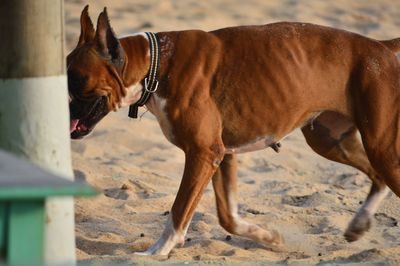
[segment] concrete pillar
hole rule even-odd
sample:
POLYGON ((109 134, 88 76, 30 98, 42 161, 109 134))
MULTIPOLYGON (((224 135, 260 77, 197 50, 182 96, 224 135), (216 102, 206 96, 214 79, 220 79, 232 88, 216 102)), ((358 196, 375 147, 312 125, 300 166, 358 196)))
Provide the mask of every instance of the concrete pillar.
MULTIPOLYGON (((71 163, 67 82, 65 71, 64 42, 64 13, 62 0, 0 0, 0 148, 7 150, 19 156, 28 159, 43 168, 73 179, 73 173, 71 163)), ((75 264, 75 244, 73 198, 53 198, 46 201, 45 259, 47 264, 75 264)))

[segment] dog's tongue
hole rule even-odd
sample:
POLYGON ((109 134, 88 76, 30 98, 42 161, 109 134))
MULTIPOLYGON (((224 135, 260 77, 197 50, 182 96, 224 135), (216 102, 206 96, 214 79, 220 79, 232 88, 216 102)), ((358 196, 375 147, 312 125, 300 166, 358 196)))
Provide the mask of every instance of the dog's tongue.
POLYGON ((70 133, 71 133, 76 130, 76 128, 79 122, 79 119, 72 119, 70 122, 70 133))

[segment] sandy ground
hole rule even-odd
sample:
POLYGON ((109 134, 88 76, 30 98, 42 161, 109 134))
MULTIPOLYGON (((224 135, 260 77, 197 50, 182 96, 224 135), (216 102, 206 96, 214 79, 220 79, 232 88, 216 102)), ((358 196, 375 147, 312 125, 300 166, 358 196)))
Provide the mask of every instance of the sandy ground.
MULTIPOLYGON (((168 257, 141 257, 131 254, 135 251, 144 250, 157 240, 162 230, 179 185, 184 159, 183 153, 164 138, 154 117, 147 111, 140 120, 130 120, 127 116, 127 108, 106 117, 97 127, 94 133, 86 139, 72 142, 74 170, 77 178, 85 180, 100 190, 102 194, 96 198, 76 200, 76 215, 77 253, 80 263, 87 265, 110 264, 249 264, 253 265, 272 264, 288 264, 293 265, 316 264, 328 265, 341 264, 400 264, 400 229, 397 223, 400 218, 399 199, 392 194, 388 196, 376 215, 373 227, 361 240, 350 244, 344 240, 343 233, 349 221, 367 195, 370 183, 364 175, 354 169, 325 160, 314 153, 306 145, 300 132, 296 131, 282 142, 283 148, 279 154, 268 150, 239 155, 239 208, 241 215, 249 221, 281 231, 286 239, 286 251, 275 252, 246 239, 233 236, 231 240, 227 240, 227 234, 218 224, 212 187, 208 187, 197 209, 188 231, 186 244, 181 248, 175 248, 168 257)), ((112 25, 118 35, 124 35, 140 31, 161 31, 196 28, 206 30, 235 25, 262 24, 284 20, 310 22, 342 28, 380 39, 400 37, 400 1, 387 0, 375 1, 327 1, 265 0, 174 1, 102 0, 90 2, 90 12, 94 21, 103 6, 108 6, 112 25)), ((71 50, 77 42, 79 31, 79 14, 86 2, 69 0, 65 2, 67 51, 71 50)))

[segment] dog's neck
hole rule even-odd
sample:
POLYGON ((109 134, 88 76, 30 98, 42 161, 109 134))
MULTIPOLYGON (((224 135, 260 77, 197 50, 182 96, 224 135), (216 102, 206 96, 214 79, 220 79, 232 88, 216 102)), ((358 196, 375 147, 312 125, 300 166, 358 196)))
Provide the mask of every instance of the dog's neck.
POLYGON ((140 83, 145 77, 149 70, 150 64, 150 52, 149 41, 145 35, 138 34, 138 35, 133 36, 121 39, 120 41, 125 53, 125 59, 126 61, 122 77, 125 86, 128 87, 140 83))
MULTIPOLYGON (((135 103, 139 100, 142 94, 143 85, 143 81, 149 72, 150 66, 150 42, 145 33, 141 33, 120 39, 121 44, 125 52, 125 58, 126 62, 123 70, 122 79, 126 89, 126 96, 123 98, 120 106, 125 107, 135 103)), ((163 44, 167 38, 163 38, 159 43, 160 55, 160 65, 158 71, 158 78, 162 76, 162 71, 168 63, 168 52, 167 50, 173 47, 170 45, 163 45, 163 44)), ((154 98, 151 94, 149 102, 154 98)), ((148 104, 145 105, 149 108, 148 104)))

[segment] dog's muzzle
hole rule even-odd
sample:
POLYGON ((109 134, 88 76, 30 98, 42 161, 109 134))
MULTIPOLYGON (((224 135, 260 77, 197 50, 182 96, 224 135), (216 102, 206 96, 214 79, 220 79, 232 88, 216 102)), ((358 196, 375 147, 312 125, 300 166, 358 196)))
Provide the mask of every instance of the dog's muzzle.
POLYGON ((78 110, 76 110, 77 106, 82 103, 72 101, 70 104, 70 117, 71 115, 70 124, 70 135, 72 139, 78 139, 82 138, 90 133, 98 122, 108 113, 107 100, 107 96, 102 96, 97 99, 94 103, 90 109, 83 108, 77 113, 78 110), (82 110, 86 110, 84 109, 89 110, 86 115, 82 115, 82 110))

